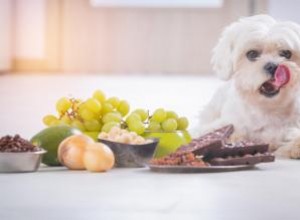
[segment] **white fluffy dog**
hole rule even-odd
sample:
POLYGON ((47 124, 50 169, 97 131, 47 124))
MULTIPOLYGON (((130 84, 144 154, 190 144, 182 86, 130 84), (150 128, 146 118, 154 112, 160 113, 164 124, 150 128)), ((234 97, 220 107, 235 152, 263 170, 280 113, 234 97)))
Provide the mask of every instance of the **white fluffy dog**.
POLYGON ((300 158, 300 106, 298 102, 298 91, 300 87, 300 26, 292 22, 285 22, 277 21, 267 15, 257 15, 255 16, 243 18, 227 27, 223 32, 221 37, 213 52, 212 62, 214 70, 219 77, 227 81, 216 93, 210 102, 205 108, 201 114, 201 131, 204 132, 215 129, 227 124, 234 124, 235 131, 232 137, 234 140, 245 139, 258 139, 271 144, 270 145, 272 152, 276 150, 275 155, 293 158, 300 158))

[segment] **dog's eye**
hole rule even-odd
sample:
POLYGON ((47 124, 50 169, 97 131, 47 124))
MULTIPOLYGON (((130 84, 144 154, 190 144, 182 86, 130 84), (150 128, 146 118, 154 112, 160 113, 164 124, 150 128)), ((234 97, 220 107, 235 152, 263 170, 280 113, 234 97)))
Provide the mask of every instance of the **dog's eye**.
POLYGON ((251 61, 255 61, 256 59, 257 58, 258 58, 260 54, 259 51, 255 50, 251 50, 246 53, 247 58, 251 61))
POLYGON ((289 50, 281 50, 279 53, 279 55, 286 58, 286 59, 290 59, 292 56, 292 52, 289 50))

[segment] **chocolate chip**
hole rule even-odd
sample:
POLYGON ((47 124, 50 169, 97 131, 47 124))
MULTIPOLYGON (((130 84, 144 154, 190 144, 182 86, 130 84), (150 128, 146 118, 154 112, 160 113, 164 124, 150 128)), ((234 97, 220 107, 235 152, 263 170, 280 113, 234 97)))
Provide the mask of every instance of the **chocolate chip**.
POLYGON ((1 138, 0 139, 0 152, 35 152, 41 150, 39 147, 37 147, 28 141, 20 137, 18 134, 14 136, 7 135, 1 138))

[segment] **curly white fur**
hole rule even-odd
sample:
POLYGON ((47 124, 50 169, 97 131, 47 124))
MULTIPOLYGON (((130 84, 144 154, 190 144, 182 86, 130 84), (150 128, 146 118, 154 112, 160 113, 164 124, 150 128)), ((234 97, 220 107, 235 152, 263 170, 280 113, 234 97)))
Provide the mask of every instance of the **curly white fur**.
POLYGON ((300 158, 300 127, 299 122, 300 110, 298 100, 300 81, 300 26, 292 22, 284 22, 278 21, 267 15, 258 15, 250 17, 243 18, 227 27, 224 31, 218 43, 213 51, 212 64, 217 76, 226 81, 225 85, 220 88, 206 107, 202 113, 200 119, 200 133, 206 132, 226 124, 232 123, 236 127, 232 139, 242 139, 246 138, 257 139, 270 143, 271 150, 277 150, 276 154, 281 156, 293 158, 300 158), (275 97, 266 97, 259 92, 259 89, 264 82, 270 79, 270 75, 267 74, 263 67, 269 62, 278 64, 282 64, 288 67, 290 71, 290 81, 280 89, 280 91, 275 97), (255 49, 261 52, 260 56, 254 61, 250 61, 246 55, 247 51, 255 49), (283 50, 291 50, 292 56, 289 60, 279 54, 283 50))

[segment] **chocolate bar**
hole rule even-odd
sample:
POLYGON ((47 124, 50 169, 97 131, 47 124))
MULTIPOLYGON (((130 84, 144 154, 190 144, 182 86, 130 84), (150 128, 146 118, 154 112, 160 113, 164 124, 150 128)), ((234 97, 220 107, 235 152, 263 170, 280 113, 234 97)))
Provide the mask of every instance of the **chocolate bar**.
POLYGON ((267 162, 273 162, 275 159, 275 157, 269 153, 263 153, 265 154, 258 153, 253 155, 251 154, 247 154, 243 156, 237 156, 233 157, 231 156, 224 158, 214 158, 209 161, 209 164, 215 166, 221 166, 240 165, 254 165, 258 163, 267 162))
POLYGON ((268 144, 263 143, 256 141, 252 141, 246 140, 233 143, 227 143, 228 139, 234 130, 233 125, 228 125, 223 127, 198 138, 192 140, 189 144, 182 146, 175 152, 164 157, 151 160, 150 163, 154 165, 184 166, 191 166, 196 167, 213 165, 216 166, 241 165, 252 165, 263 162, 270 162, 274 161, 275 157, 268 152, 268 144))
POLYGON ((205 157, 211 157, 211 155, 216 154, 219 149, 223 146, 222 140, 216 139, 207 139, 205 140, 197 141, 193 140, 190 144, 182 146, 181 148, 176 151, 179 153, 192 153, 196 155, 201 155, 205 157))
POLYGON ((192 152, 197 155, 203 155, 204 157, 208 157, 212 154, 216 153, 223 145, 225 141, 233 132, 233 125, 228 125, 223 127, 198 138, 194 139, 187 145, 182 146, 178 148, 177 152, 192 152))
POLYGON ((247 154, 249 154, 253 155, 257 153, 264 153, 268 151, 269 145, 261 142, 255 141, 251 141, 246 140, 242 141, 233 143, 225 143, 223 147, 221 147, 218 151, 214 151, 211 155, 210 153, 211 158, 218 157, 239 156, 243 156, 247 154))
POLYGON ((199 136, 201 137, 194 139, 196 140, 200 140, 208 138, 208 139, 213 138, 224 140, 230 137, 234 130, 234 128, 232 124, 231 124, 224 126, 211 132, 204 135, 205 136, 199 136))

